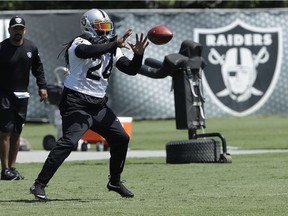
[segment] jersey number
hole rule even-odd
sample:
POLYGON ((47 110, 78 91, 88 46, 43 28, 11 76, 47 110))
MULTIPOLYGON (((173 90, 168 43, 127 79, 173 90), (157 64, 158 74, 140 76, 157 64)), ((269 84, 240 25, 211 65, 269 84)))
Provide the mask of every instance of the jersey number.
MULTIPOLYGON (((86 78, 89 78, 90 79, 99 81, 101 77, 97 75, 96 76, 93 72, 100 69, 101 67, 102 61, 101 63, 95 66, 88 69, 87 72, 86 78)), ((102 73, 103 78, 105 79, 109 78, 109 77, 111 74, 112 67, 113 61, 113 57, 111 53, 109 64, 108 62, 108 64, 105 69, 102 73)))

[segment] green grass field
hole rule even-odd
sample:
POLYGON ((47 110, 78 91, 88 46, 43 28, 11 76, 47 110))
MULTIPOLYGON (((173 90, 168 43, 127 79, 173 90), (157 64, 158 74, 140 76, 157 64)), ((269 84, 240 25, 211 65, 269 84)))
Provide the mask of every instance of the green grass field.
MULTIPOLYGON (((287 144, 288 135, 287 131, 288 127, 288 116, 259 116, 261 117, 252 116, 252 117, 208 119, 206 122, 206 127, 205 132, 221 132, 226 139, 228 146, 238 147, 242 149, 288 149, 288 142, 287 144)), ((188 130, 176 130, 175 120, 163 120, 159 121, 153 120, 146 120, 144 121, 134 121, 132 125, 132 131, 131 148, 135 150, 160 150, 165 149, 165 144, 170 141, 175 140, 184 140, 188 139, 188 130)), ((38 150, 43 149, 42 144, 43 137, 48 134, 57 135, 56 128, 50 124, 26 124, 22 136, 28 140, 34 150, 38 150)))
MULTIPOLYGON (((269 153, 267 154, 245 155, 232 155, 233 162, 229 164, 166 164, 165 158, 128 158, 123 175, 126 181, 125 185, 135 193, 135 197, 131 199, 124 199, 112 192, 108 192, 106 188, 108 169, 108 160, 103 160, 72 162, 65 162, 58 171, 47 187, 46 192, 51 201, 44 203, 37 202, 29 192, 29 187, 33 182, 42 166, 42 163, 34 163, 18 164, 18 168, 25 177, 25 180, 12 182, 0 181, 0 216, 46 215, 50 216, 55 215, 72 216, 76 215, 123 216, 129 215, 142 216, 192 216, 220 216, 283 216, 288 214, 288 153, 269 153)), ((219 131, 225 136, 228 146, 238 147, 242 149, 288 149, 287 137, 288 116, 262 116, 254 117, 211 119, 207 120, 207 132, 219 131)), ((134 121, 131 145, 132 149, 145 149, 164 150, 166 143, 172 140, 180 140, 189 138, 187 131, 176 131, 174 120, 162 121, 134 121)), ((29 140, 33 150, 42 149, 42 137, 47 134, 56 134, 56 130, 53 126, 45 124, 27 124, 22 136, 29 140)), ((91 147, 90 151, 96 150, 91 147)))

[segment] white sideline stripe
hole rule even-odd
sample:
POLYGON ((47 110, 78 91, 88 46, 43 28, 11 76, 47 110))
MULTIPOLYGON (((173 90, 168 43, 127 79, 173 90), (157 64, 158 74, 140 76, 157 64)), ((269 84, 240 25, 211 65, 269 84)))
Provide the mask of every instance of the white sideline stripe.
MULTIPOLYGON (((74 150, 66 160, 67 161, 75 161, 92 160, 96 160, 109 159, 110 155, 108 151, 101 152, 93 151, 82 152, 80 151, 74 152, 74 150)), ((31 151, 19 151, 17 158, 17 162, 19 163, 40 162, 44 162, 46 159, 49 153, 49 151, 39 150, 33 150, 31 151)), ((129 150, 127 154, 127 158, 138 158, 159 157, 166 157, 166 151, 164 150, 129 150)), ((288 149, 284 150, 277 149, 273 150, 244 150, 230 149, 228 148, 227 152, 231 154, 231 156, 235 155, 252 154, 275 153, 277 153, 288 152, 288 149)))

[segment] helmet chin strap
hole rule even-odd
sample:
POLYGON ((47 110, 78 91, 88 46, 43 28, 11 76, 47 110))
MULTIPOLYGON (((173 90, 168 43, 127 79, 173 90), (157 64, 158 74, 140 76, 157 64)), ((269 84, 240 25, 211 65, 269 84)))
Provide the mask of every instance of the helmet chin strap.
POLYGON ((108 36, 104 34, 100 36, 96 35, 91 42, 94 44, 101 44, 115 41, 117 39, 117 35, 115 34, 110 35, 110 37, 108 37, 108 36))

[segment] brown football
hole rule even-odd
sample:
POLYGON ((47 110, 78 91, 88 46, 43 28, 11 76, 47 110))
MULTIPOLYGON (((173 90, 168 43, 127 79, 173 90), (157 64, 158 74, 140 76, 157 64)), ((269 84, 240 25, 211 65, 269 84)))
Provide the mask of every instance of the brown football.
POLYGON ((162 45, 167 43, 172 39, 173 35, 172 31, 170 29, 163 25, 158 25, 160 26, 156 26, 150 29, 147 34, 149 40, 153 43, 157 45, 162 45))

